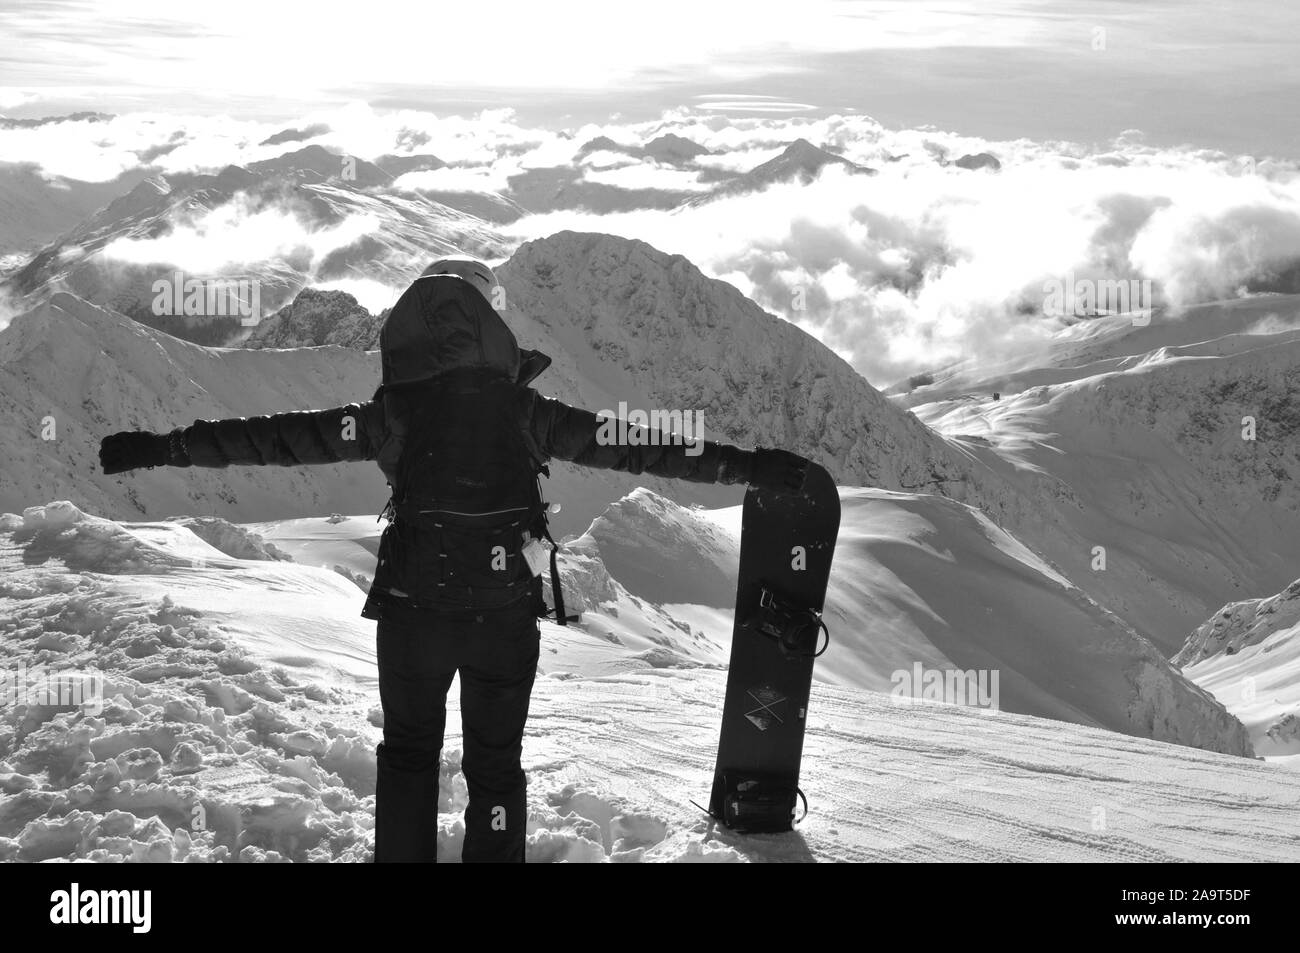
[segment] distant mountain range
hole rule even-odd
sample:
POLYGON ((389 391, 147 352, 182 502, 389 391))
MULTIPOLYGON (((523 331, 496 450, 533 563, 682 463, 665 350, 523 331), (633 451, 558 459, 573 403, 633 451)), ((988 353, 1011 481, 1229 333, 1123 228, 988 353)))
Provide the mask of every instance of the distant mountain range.
MULTIPOLYGON (((530 169, 509 178, 506 191, 464 188, 438 174, 457 171, 433 153, 385 154, 372 160, 337 153, 310 141, 273 158, 205 173, 162 174, 144 165, 106 184, 46 180, 30 165, 0 167, 0 255, 28 252, 9 274, 0 273, 0 290, 29 300, 60 289, 148 321, 151 282, 174 273, 180 264, 162 250, 169 235, 200 224, 218 210, 233 221, 257 212, 279 212, 299 220, 304 236, 339 227, 350 220, 366 220, 367 233, 315 257, 306 248, 286 247, 279 256, 229 264, 204 277, 258 278, 262 283, 262 305, 274 312, 304 287, 339 280, 369 280, 401 287, 431 258, 451 250, 504 259, 513 246, 499 230, 527 214, 572 209, 601 213, 649 208, 670 210, 789 181, 807 183, 829 165, 866 175, 872 172, 799 138, 776 157, 743 174, 695 164, 709 150, 683 137, 664 133, 637 147, 598 137, 578 147, 570 164, 530 169), (647 163, 694 171, 709 191, 619 186, 590 180, 581 160, 595 151, 617 152, 647 163), (157 239, 159 262, 141 262, 138 255, 123 257, 124 243, 157 239)), ((297 144, 329 131, 323 127, 283 130, 262 144, 297 144)), ((242 333, 234 323, 191 336, 203 343, 237 343, 242 333)), ((165 322, 164 329, 185 336, 186 328, 165 322)))
POLYGON ((2 283, 5 291, 34 301, 53 291, 64 290, 147 321, 157 278, 170 278, 180 266, 160 250, 157 263, 111 254, 113 246, 156 239, 201 223, 219 209, 237 218, 262 211, 292 216, 306 234, 325 232, 360 219, 371 223, 366 232, 318 253, 290 241, 279 255, 231 265, 200 275, 205 279, 233 277, 259 280, 262 307, 270 312, 288 303, 298 291, 312 283, 364 279, 401 288, 434 256, 461 251, 499 259, 509 247, 492 226, 470 212, 461 211, 417 193, 389 190, 394 177, 377 165, 355 157, 335 155, 318 146, 311 146, 247 167, 229 166, 215 174, 149 177, 50 243, 2 283))

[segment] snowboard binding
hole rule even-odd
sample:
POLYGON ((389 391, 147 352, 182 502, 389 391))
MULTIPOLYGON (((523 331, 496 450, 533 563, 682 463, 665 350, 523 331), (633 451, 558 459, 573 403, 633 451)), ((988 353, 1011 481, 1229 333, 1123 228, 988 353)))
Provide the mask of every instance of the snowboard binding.
POLYGON ((775 640, 784 656, 790 659, 816 658, 824 654, 830 643, 829 632, 819 612, 799 606, 776 595, 774 591, 764 584, 761 589, 758 607, 743 623, 743 627, 775 640), (821 633, 825 633, 825 642, 817 648, 821 633))
POLYGON ((724 794, 720 812, 716 813, 696 805, 709 816, 737 833, 779 833, 791 831, 808 815, 807 799, 799 788, 780 783, 773 778, 760 775, 738 775, 726 771, 723 778, 724 794), (802 803, 802 814, 796 817, 796 804, 802 803))

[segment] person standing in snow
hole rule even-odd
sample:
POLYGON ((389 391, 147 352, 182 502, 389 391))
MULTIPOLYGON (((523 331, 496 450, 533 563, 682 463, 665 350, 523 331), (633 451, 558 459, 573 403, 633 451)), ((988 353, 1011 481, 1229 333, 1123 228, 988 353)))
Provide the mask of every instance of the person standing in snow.
POLYGON ((540 573, 549 560, 556 620, 567 625, 539 478, 552 458, 584 466, 705 483, 742 484, 797 492, 803 485, 809 461, 783 450, 741 448, 705 440, 688 446, 669 435, 639 431, 646 439, 618 444, 601 439, 603 417, 544 396, 529 386, 551 361, 540 352, 523 350, 490 301, 499 287, 491 268, 477 260, 458 256, 435 262, 410 286, 392 309, 381 332, 382 385, 370 401, 331 408, 194 423, 166 434, 120 432, 103 439, 99 457, 105 474, 162 466, 303 465, 375 460, 392 488, 374 579, 361 615, 377 622, 377 656, 384 727, 377 755, 375 862, 436 862, 437 806, 446 696, 454 676, 460 672, 464 772, 468 786, 464 862, 523 862, 526 837, 526 778, 521 766, 522 741, 539 655, 539 618, 548 616, 540 573))

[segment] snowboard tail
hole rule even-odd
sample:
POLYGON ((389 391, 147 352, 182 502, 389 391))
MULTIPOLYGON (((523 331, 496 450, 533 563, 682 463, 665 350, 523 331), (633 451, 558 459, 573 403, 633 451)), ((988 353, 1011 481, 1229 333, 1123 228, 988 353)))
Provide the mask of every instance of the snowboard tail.
POLYGON ((750 488, 743 506, 740 563, 735 620, 717 761, 708 814, 739 832, 775 832, 792 830, 796 807, 803 798, 798 783, 814 660, 830 643, 821 617, 840 518, 839 498, 833 480, 822 467, 812 464, 800 495, 750 488))

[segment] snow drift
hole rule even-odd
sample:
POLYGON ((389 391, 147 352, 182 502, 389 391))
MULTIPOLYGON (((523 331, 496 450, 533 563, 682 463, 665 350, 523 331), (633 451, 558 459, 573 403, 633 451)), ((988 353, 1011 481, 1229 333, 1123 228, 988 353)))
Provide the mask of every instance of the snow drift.
MULTIPOLYGON (((64 502, 0 518, 0 652, 5 662, 100 672, 106 687, 98 705, 44 704, 29 698, 6 710, 0 729, 0 859, 216 862, 366 861, 372 840, 374 745, 378 738, 372 634, 357 616, 362 594, 334 573, 280 562, 226 557, 177 523, 116 523, 88 516, 64 502)), ((709 787, 722 695, 722 672, 630 661, 625 670, 600 676, 552 670, 539 677, 523 761, 530 778, 528 861, 699 862, 826 860, 1298 860, 1300 776, 1276 766, 1029 716, 929 705, 899 707, 881 693, 814 686, 803 780, 815 810, 796 834, 744 838, 713 829, 687 801, 709 787)), ((460 724, 453 690, 443 778, 440 860, 459 858, 465 790, 459 766, 460 724)), ((542 666, 583 634, 544 625, 542 666)))

